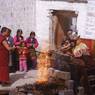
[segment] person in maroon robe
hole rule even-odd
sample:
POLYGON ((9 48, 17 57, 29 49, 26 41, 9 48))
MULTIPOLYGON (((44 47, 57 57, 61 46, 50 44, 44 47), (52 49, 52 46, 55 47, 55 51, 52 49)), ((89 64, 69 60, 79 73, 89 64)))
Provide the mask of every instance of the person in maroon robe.
POLYGON ((9 35, 10 35, 11 31, 9 28, 5 27, 4 26, 1 30, 0 37, 0 84, 3 85, 10 83, 9 82, 9 51, 15 48, 12 47, 11 48, 6 39, 9 35))

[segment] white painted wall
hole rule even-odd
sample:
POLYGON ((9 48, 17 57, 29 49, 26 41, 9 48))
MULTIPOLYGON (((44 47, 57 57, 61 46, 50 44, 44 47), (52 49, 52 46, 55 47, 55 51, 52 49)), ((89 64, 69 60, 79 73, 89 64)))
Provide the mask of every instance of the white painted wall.
POLYGON ((84 37, 88 39, 94 39, 95 41, 95 0, 90 0, 92 1, 89 0, 88 4, 87 5, 87 11, 86 24, 86 30, 85 28, 86 31, 84 33, 84 37))
POLYGON ((19 27, 20 28, 23 30, 24 34, 23 34, 25 37, 28 36, 32 29, 33 30, 35 31, 36 26, 35 15, 35 11, 36 13, 35 8, 36 6, 35 5, 36 1, 34 0, 0 0, 0 25, 3 26, 1 27, 6 26, 12 29, 13 33, 12 34, 14 35, 19 27))
POLYGON ((82 38, 84 34, 83 34, 85 30, 86 14, 87 5, 83 3, 71 3, 60 1, 37 1, 36 6, 36 27, 37 35, 39 35, 39 40, 41 45, 42 44, 44 43, 44 47, 43 44, 41 48, 49 47, 48 46, 48 44, 47 44, 49 41, 49 31, 50 23, 49 25, 50 21, 49 16, 49 11, 50 9, 59 10, 72 10, 77 12, 78 14, 77 24, 77 28, 79 35, 81 35, 82 38))

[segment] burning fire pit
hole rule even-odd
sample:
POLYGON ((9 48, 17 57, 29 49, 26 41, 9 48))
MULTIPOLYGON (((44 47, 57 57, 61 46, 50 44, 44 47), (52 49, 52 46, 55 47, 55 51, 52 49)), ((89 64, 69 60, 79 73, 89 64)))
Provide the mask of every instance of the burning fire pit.
POLYGON ((49 77, 49 71, 48 71, 50 66, 50 62, 49 57, 47 52, 43 53, 41 53, 38 57, 38 64, 37 69, 38 71, 37 76, 38 74, 37 79, 37 81, 33 84, 24 84, 26 85, 19 87, 21 86, 17 87, 17 93, 20 93, 18 94, 16 95, 28 95, 26 94, 31 93, 33 95, 58 95, 58 91, 61 89, 64 89, 64 80, 59 79, 57 80, 53 78, 49 77))
POLYGON ((19 95, 23 95, 21 94, 22 92, 23 94, 24 95, 24 94, 27 95, 29 93, 33 94, 34 95, 58 95, 59 90, 63 90, 64 88, 64 81, 62 80, 53 80, 49 82, 37 82, 33 84, 27 84, 21 87, 17 87, 17 93, 20 93, 19 95))

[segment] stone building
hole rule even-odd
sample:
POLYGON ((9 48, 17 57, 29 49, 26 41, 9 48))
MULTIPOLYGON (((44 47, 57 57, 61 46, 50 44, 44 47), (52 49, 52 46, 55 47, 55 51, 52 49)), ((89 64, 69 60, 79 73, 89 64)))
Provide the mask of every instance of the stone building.
POLYGON ((68 29, 73 29, 73 30, 78 32, 78 36, 79 34, 83 40, 86 39, 86 41, 85 41, 89 46, 91 50, 93 47, 93 41, 91 40, 95 39, 94 34, 95 34, 94 30, 95 25, 94 23, 95 15, 94 17, 95 7, 94 8, 95 1, 93 0, 61 0, 37 0, 36 3, 36 30, 39 36, 40 41, 43 42, 49 43, 49 48, 54 49, 60 47, 62 40, 64 36, 64 35, 68 29), (44 36, 43 35, 47 35, 47 36, 42 37, 44 36), (42 35, 40 34, 44 34, 42 35))
POLYGON ((94 34, 95 34, 94 29, 95 31, 95 26, 94 22, 95 18, 94 11, 95 13, 95 6, 94 8, 95 2, 94 0, 55 0, 0 0, 0 25, 2 26, 6 26, 11 28, 13 32, 12 34, 14 35, 17 29, 20 28, 22 29, 24 33, 25 34, 23 34, 26 38, 32 30, 36 32, 37 36, 38 39, 40 44, 39 48, 43 48, 43 45, 47 48, 55 49, 56 47, 60 47, 61 42, 64 36, 64 33, 66 33, 67 29, 71 28, 75 31, 78 31, 78 33, 81 37, 82 38, 91 39, 95 39, 94 34))

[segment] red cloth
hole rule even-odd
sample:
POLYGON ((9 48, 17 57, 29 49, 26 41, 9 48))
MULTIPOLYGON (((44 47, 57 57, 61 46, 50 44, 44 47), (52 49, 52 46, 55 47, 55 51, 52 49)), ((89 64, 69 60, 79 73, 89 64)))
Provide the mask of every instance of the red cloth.
POLYGON ((5 82, 9 81, 9 66, 8 68, 9 60, 9 51, 4 47, 2 43, 6 38, 4 36, 0 35, 0 82, 5 82))

